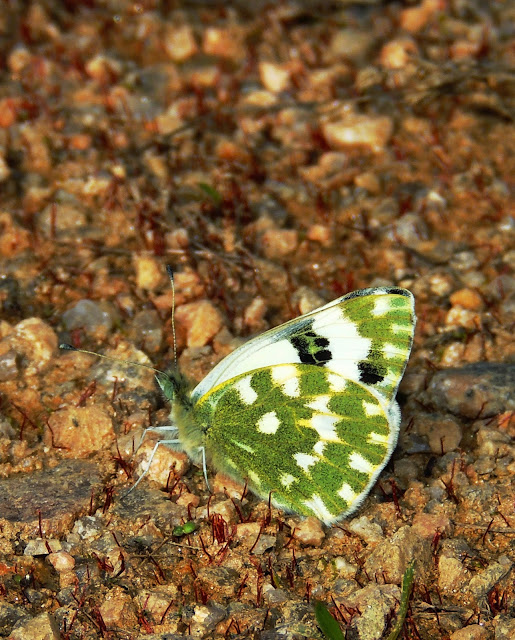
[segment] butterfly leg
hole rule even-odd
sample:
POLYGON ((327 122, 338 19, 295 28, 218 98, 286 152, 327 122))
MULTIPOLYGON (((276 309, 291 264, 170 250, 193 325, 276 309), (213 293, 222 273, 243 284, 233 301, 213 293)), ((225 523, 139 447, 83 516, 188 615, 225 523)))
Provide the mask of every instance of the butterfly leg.
POLYGON ((164 432, 171 432, 175 435, 179 429, 175 426, 171 425, 162 425, 164 426, 149 427, 144 429, 138 444, 135 450, 137 452, 141 446, 146 436, 149 431, 164 432))
POLYGON ((199 451, 201 451, 202 461, 202 466, 207 488, 208 488, 209 492, 211 492, 211 488, 208 479, 207 473, 207 469, 206 456, 205 447, 199 447, 199 451))
MULTIPOLYGON (((125 495, 127 495, 134 490, 143 478, 147 475, 154 457, 160 444, 169 445, 175 445, 180 444, 180 440, 175 438, 173 439, 162 438, 153 447, 148 464, 138 479, 125 495)), ((165 426, 151 427, 145 429, 136 448, 137 452, 146 436, 147 432, 152 431, 156 431, 166 433, 171 433, 175 435, 177 432, 177 427, 170 425, 163 425, 165 426)))

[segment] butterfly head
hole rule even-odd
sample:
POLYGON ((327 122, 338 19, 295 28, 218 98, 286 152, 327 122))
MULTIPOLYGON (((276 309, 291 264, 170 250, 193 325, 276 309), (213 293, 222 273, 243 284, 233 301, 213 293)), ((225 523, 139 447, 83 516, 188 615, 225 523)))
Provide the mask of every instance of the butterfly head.
POLYGON ((156 379, 158 384, 167 400, 172 404, 176 403, 183 406, 189 406, 191 403, 190 397, 191 385, 187 378, 177 369, 175 369, 170 372, 165 373, 161 372, 156 373, 156 379))

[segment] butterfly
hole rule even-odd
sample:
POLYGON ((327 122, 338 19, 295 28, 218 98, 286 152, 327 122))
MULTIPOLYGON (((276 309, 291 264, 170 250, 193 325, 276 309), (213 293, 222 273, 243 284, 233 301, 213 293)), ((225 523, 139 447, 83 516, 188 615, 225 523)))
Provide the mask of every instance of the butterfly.
POLYGON ((171 419, 178 438, 164 443, 178 443, 193 461, 211 464, 217 470, 248 486, 253 493, 287 512, 316 517, 328 525, 349 515, 359 507, 390 458, 398 439, 401 416, 395 397, 411 351, 416 320, 413 295, 405 288, 379 287, 355 291, 253 338, 220 361, 193 390, 186 378, 178 372, 156 375, 157 381, 171 405, 171 419))

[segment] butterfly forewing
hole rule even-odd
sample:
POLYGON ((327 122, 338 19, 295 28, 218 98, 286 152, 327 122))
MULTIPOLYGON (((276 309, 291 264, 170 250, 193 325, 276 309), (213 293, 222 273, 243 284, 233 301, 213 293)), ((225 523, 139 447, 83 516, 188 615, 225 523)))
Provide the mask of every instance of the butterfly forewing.
POLYGON ((393 288, 377 288, 357 291, 336 300, 323 307, 270 330, 251 340, 222 360, 193 391, 192 399, 196 401, 217 386, 242 373, 268 366, 291 363, 323 366, 344 376, 376 389, 389 401, 393 399, 410 353, 415 322, 413 296, 408 290, 393 288))

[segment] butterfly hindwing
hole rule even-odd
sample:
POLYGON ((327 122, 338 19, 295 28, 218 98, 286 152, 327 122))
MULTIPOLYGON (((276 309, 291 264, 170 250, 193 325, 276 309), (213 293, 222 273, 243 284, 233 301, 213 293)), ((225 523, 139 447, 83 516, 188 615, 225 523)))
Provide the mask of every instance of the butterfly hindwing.
POLYGON ((207 426, 205 446, 214 467, 239 480, 246 480, 251 490, 266 500, 270 495, 275 506, 306 515, 313 515, 328 523, 345 516, 357 507, 389 457, 396 443, 398 424, 391 424, 382 398, 357 382, 347 380, 323 367, 306 364, 287 364, 261 368, 226 382, 202 399, 195 408, 197 423, 207 426))

